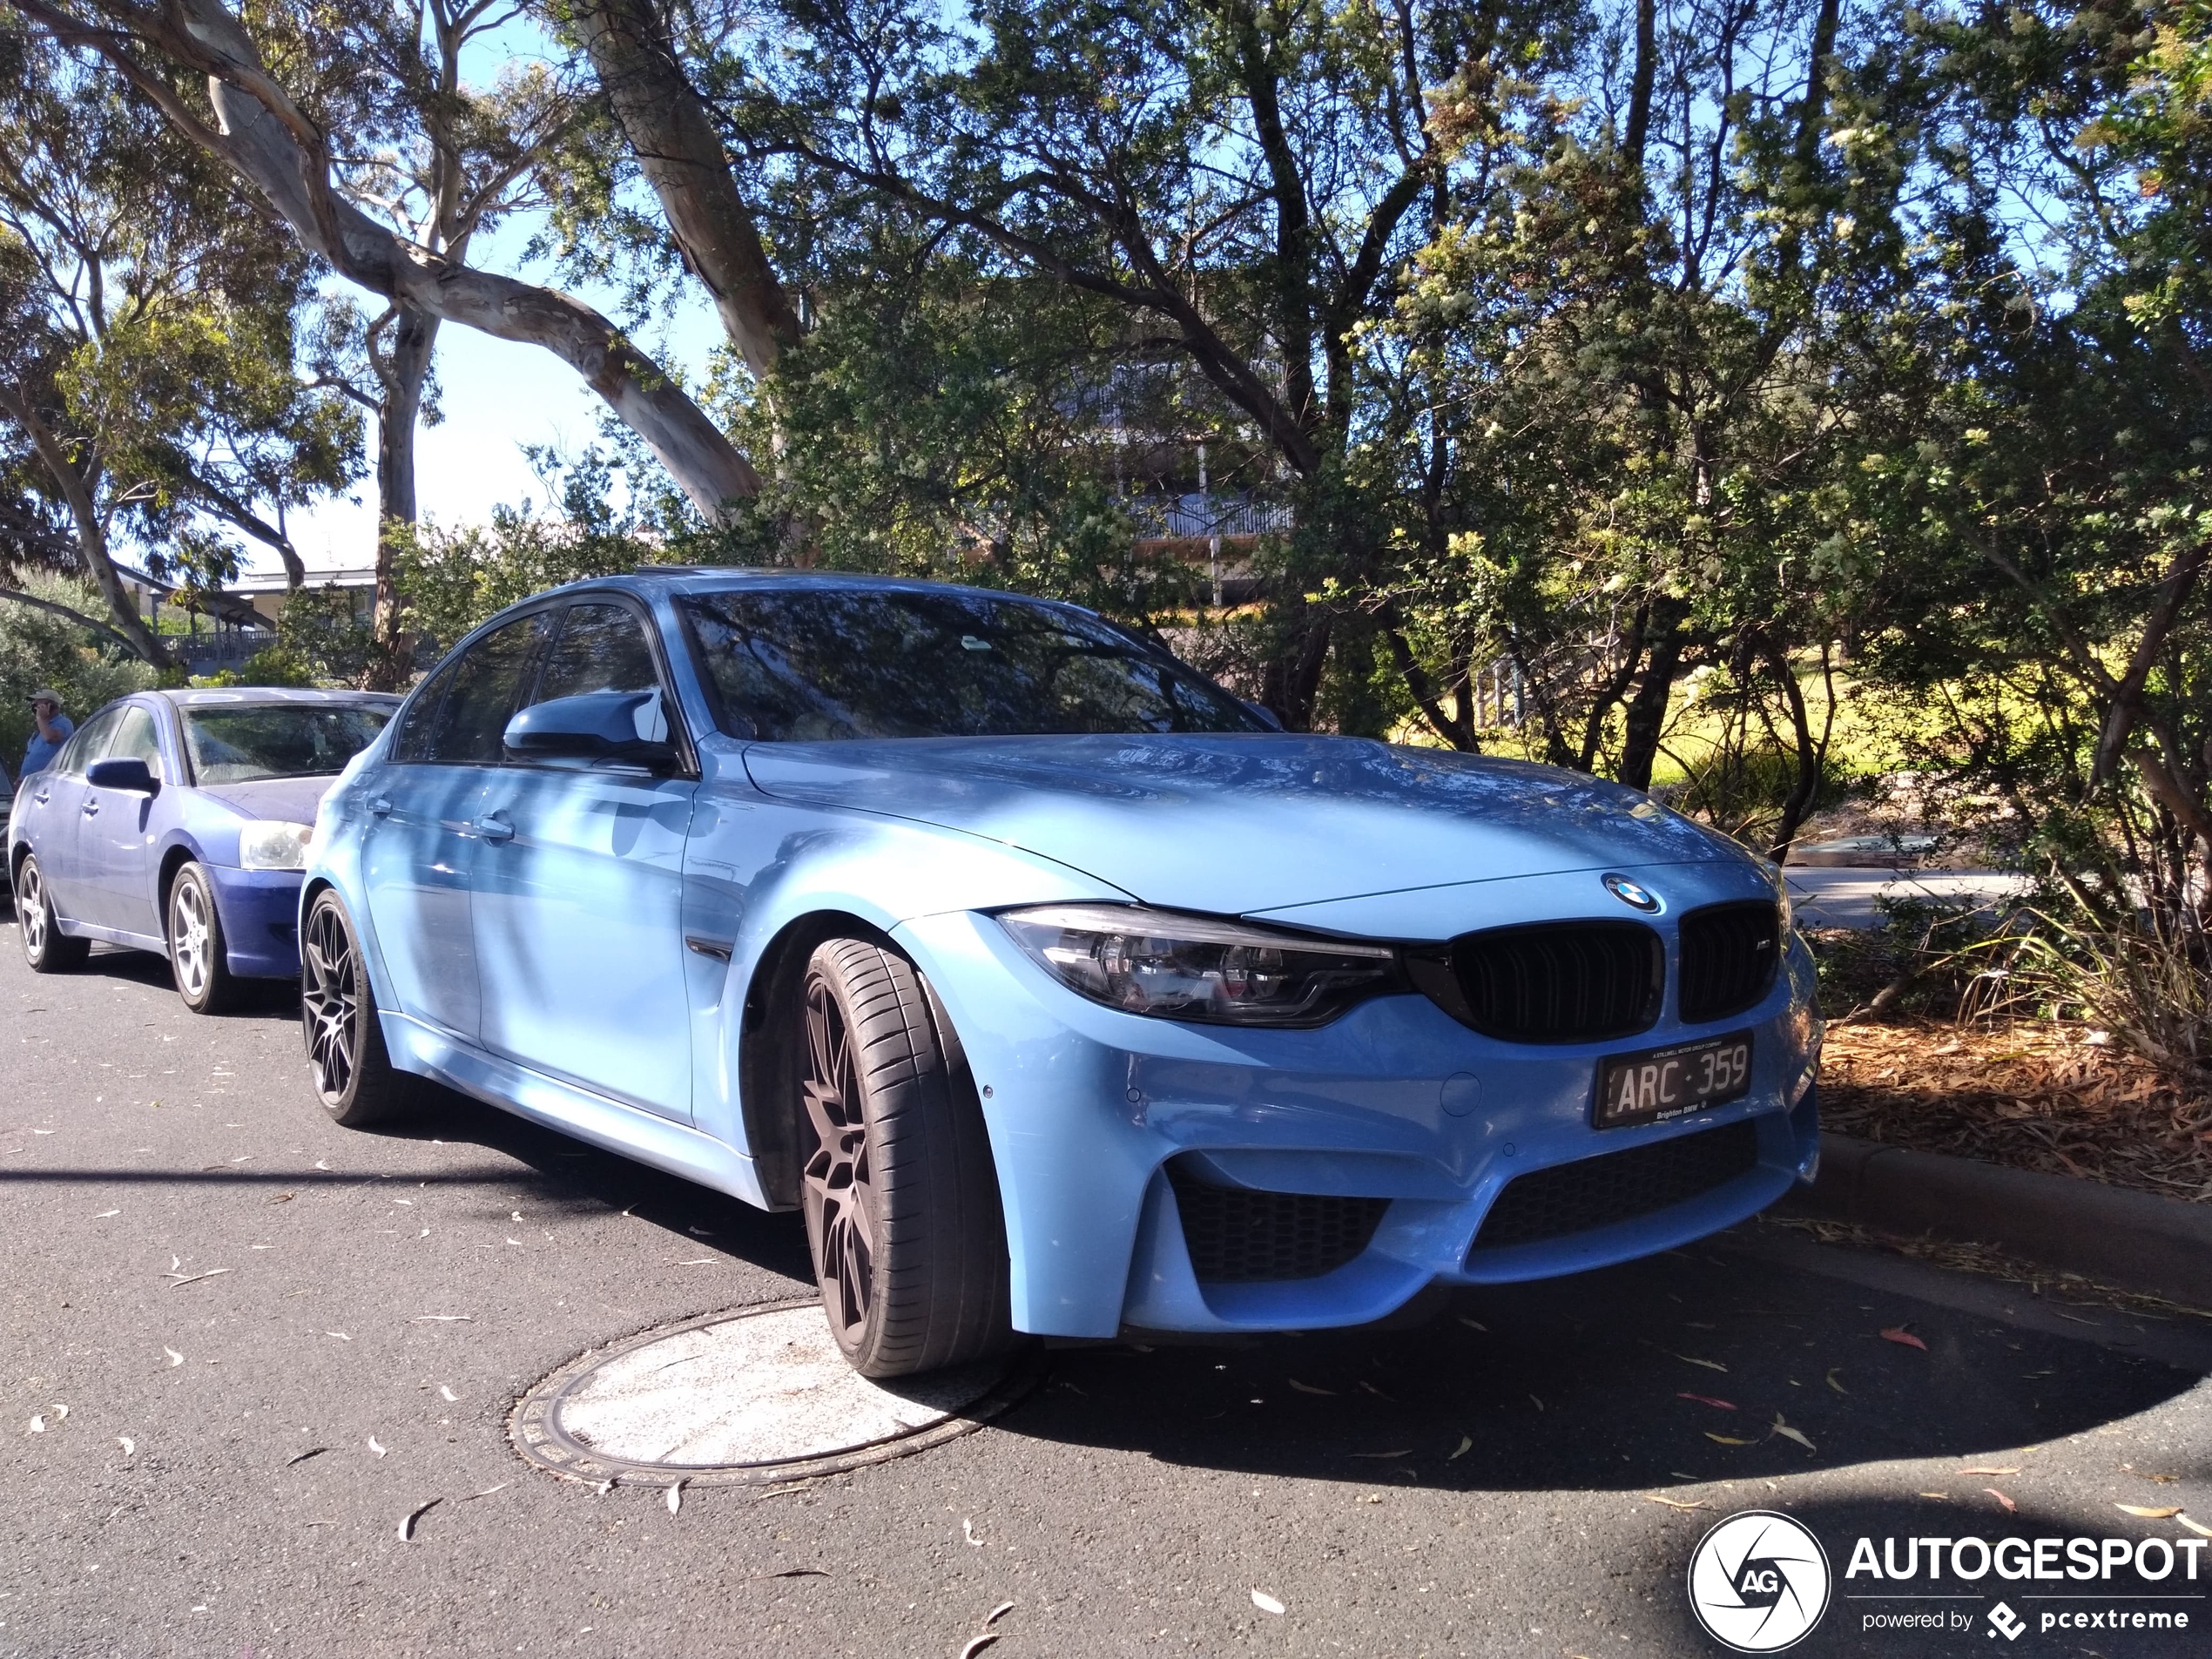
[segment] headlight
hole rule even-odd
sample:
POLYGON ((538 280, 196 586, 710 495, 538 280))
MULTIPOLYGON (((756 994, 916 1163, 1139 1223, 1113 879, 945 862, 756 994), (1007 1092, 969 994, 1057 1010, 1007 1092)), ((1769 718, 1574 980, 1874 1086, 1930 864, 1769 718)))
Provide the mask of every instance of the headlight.
POLYGON ((1068 904, 1035 907, 999 914, 998 919, 1020 947, 1069 988, 1096 1001, 1129 1011, 1185 1021, 1264 1026, 1313 1026, 1324 1023, 1369 996, 1403 988, 1394 949, 1387 946, 1332 941, 1200 916, 1107 904, 1068 904))
POLYGON ((304 868, 307 846, 313 835, 312 825, 277 821, 259 821, 247 824, 241 829, 239 841, 239 864, 246 870, 299 870, 304 868))

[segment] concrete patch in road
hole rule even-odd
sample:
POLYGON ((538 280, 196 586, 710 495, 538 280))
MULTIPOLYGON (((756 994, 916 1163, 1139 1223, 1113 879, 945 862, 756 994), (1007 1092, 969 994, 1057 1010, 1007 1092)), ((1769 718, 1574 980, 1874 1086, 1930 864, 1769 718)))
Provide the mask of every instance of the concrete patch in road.
POLYGON ((772 1484, 826 1474, 922 1451, 973 1430, 1022 1398, 1035 1382, 1043 1362, 1035 1352, 887 1383, 871 1382, 851 1369, 833 1340, 819 1304, 812 1298, 720 1312, 644 1333, 581 1356, 528 1392, 509 1420, 510 1440, 525 1460, 561 1476, 596 1483, 772 1484))

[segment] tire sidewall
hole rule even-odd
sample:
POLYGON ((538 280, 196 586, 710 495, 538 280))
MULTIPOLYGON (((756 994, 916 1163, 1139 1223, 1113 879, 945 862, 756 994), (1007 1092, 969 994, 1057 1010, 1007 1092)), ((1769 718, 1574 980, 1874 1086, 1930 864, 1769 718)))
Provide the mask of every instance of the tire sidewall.
POLYGON ((224 959, 226 946, 211 881, 201 864, 192 860, 181 866, 172 881, 165 910, 165 933, 170 946, 173 985, 187 1008, 196 1013, 213 1013, 222 1001, 227 972, 224 959), (176 928, 179 895, 188 883, 198 890, 207 917, 208 957, 203 986, 197 998, 186 989, 176 960, 176 928))
POLYGON ((375 1015, 364 955, 351 916, 334 889, 323 888, 310 906, 302 931, 301 1029, 303 1047, 310 1055, 311 1085, 321 1107, 332 1119, 343 1124, 354 1110, 361 1091, 368 1032, 375 1015), (326 1093, 313 1074, 312 1038, 306 1003, 306 945, 317 917, 327 910, 332 914, 343 937, 354 978, 355 994, 352 1023, 353 1057, 345 1088, 335 1094, 326 1093))
MULTIPOLYGON (((840 939, 826 941, 813 953, 800 983, 800 994, 796 1010, 799 1052, 804 1053, 808 1039, 805 1019, 813 985, 819 981, 834 1003, 845 1032, 845 1042, 856 1055, 853 1069, 872 1177, 868 1198, 871 1228, 880 1241, 887 1235, 887 1218, 882 1180, 886 1174, 876 1090, 870 1087, 864 1064, 859 1061, 861 1022, 854 1007, 847 973, 839 956, 854 941, 840 939)), ((849 1341, 835 1318, 829 1319, 832 1333, 848 1361, 859 1367, 871 1350, 880 1342, 885 1318, 884 1279, 887 1252, 880 1249, 872 1264, 868 1312, 856 1340, 849 1341)), ((813 1207, 803 1204, 810 1251, 819 1285, 826 1243, 818 1234, 818 1224, 813 1207)), ((827 1286, 819 1285, 826 1303, 827 1286)))

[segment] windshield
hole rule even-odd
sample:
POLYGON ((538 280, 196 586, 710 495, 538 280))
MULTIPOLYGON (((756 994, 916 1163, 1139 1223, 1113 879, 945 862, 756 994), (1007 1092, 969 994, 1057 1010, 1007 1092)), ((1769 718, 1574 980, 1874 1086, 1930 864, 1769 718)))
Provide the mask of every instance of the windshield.
POLYGON ((1247 732, 1270 730, 1251 710, 1198 673, 1096 620, 1055 607, 959 592, 773 590, 688 596, 682 601, 733 730, 775 741, 1086 733, 1247 732))
POLYGON ((354 705, 264 705, 183 710, 186 745, 197 783, 206 786, 338 772, 377 736, 392 712, 387 707, 354 705))

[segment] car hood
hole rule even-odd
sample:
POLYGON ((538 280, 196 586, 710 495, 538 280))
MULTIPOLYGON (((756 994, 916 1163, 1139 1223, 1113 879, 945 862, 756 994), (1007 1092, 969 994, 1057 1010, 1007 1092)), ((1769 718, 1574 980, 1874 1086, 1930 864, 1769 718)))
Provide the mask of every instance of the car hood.
POLYGON ((224 804, 246 818, 313 824, 320 799, 338 780, 336 774, 295 778, 280 778, 200 787, 199 793, 224 804))
POLYGON ((1337 898, 1542 873, 1742 857, 1731 844, 1628 788, 1558 768, 1354 739, 1284 734, 1262 736, 1082 736, 750 745, 744 758, 754 786, 775 798, 880 813, 979 834, 1077 868, 1149 904, 1244 914, 1337 898))

